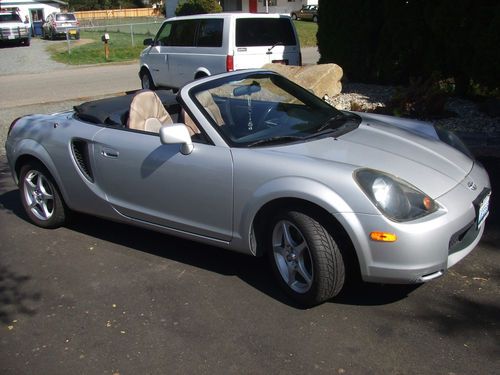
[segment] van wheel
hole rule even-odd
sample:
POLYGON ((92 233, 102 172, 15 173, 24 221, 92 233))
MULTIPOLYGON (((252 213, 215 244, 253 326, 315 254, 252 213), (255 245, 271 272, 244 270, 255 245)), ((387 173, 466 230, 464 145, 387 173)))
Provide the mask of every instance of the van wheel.
POLYGON ((141 85, 143 89, 155 90, 157 88, 156 87, 149 72, 150 71, 144 70, 141 73, 140 77, 141 79, 141 85))
POLYGON ((337 295, 343 287, 345 278, 345 266, 341 252, 331 233, 319 222, 313 217, 303 212, 291 210, 285 210, 273 218, 265 239, 267 247, 267 254, 276 278, 283 289, 287 294, 302 305, 311 306, 319 304, 337 295))
POLYGON ((312 21, 315 23, 319 22, 318 21, 318 17, 317 16, 313 16, 312 21))
POLYGON ((297 15, 294 13, 293 12, 291 16, 292 20, 297 20, 297 15))

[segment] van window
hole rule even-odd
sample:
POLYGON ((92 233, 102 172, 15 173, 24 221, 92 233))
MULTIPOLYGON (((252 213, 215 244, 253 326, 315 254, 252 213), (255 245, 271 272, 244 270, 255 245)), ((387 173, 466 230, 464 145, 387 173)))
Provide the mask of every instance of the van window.
POLYGON ((275 44, 292 45, 296 45, 295 34, 291 23, 288 18, 240 18, 236 20, 236 46, 239 47, 266 46, 271 46, 275 44))
POLYGON ((194 46, 195 36, 197 25, 198 20, 186 20, 180 21, 172 22, 172 29, 171 34, 168 45, 173 46, 181 46, 190 47, 194 46))
POLYGON ((222 47, 223 23, 223 19, 207 19, 205 20, 201 20, 199 26, 197 42, 197 46, 202 47, 222 47))
POLYGON ((172 25, 171 23, 165 23, 159 32, 157 36, 157 44, 161 46, 167 46, 168 44, 171 33, 172 25))

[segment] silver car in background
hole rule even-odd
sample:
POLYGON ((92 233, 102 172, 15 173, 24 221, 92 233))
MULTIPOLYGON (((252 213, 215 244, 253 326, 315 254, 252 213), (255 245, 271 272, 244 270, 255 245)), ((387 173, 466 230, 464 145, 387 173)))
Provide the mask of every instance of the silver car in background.
POLYGON ((28 115, 11 124, 6 144, 8 160, 14 178, 20 189, 23 206, 32 222, 42 227, 53 228, 64 224, 68 210, 84 212, 255 256, 267 256, 277 279, 285 292, 303 305, 314 305, 326 301, 339 293, 348 277, 359 275, 365 281, 389 283, 422 283, 438 277, 473 250, 483 234, 491 191, 487 172, 473 158, 459 139, 451 133, 438 130, 428 123, 379 115, 338 111, 305 89, 271 71, 252 70, 227 73, 198 80, 183 86, 176 97, 172 92, 143 90, 135 94, 85 103, 70 111, 51 115, 28 115))
POLYGON ((80 39, 80 24, 76 17, 73 13, 59 13, 55 12, 57 13, 52 13, 47 17, 42 26, 42 38, 47 39, 51 39, 53 40, 59 37, 66 37, 66 33, 69 38, 80 39))

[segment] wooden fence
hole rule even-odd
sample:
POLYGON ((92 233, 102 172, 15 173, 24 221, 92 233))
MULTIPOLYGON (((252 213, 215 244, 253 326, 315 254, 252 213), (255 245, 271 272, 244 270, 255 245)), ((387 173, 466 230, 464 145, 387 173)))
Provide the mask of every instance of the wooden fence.
POLYGON ((78 20, 101 19, 127 18, 130 17, 146 17, 157 16, 158 10, 151 8, 134 8, 130 9, 119 9, 105 10, 83 11, 79 11, 73 12, 78 20))

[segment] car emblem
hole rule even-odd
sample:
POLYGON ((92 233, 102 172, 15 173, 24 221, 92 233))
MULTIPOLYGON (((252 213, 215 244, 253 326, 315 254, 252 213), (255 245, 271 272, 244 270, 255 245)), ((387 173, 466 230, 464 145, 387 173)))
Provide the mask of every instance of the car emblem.
POLYGON ((468 188, 473 191, 477 190, 477 186, 472 180, 468 182, 467 185, 468 188))

